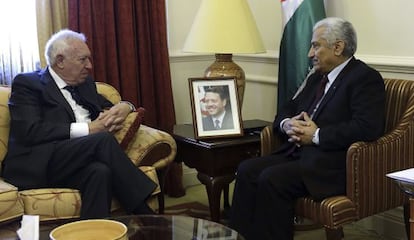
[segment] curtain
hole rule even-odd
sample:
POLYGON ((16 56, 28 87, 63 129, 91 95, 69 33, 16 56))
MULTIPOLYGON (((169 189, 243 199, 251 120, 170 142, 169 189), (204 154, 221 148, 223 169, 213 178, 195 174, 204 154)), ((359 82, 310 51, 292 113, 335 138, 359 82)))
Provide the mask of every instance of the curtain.
MULTIPOLYGON (((93 76, 95 80, 108 83, 118 89, 122 97, 138 106, 143 106, 146 110, 144 124, 172 133, 175 120, 168 52, 167 39, 166 14, 165 0, 108 0, 104 1, 98 0, 68 0, 69 5, 69 28, 85 34, 88 40, 88 45, 92 51, 93 71, 93 76)), ((181 164, 173 163, 167 177, 166 193, 177 196, 184 194, 182 188, 173 189, 174 186, 181 186, 181 164)))
POLYGON ((39 55, 42 68, 46 66, 46 63, 44 53, 45 49, 45 45, 48 39, 56 32, 60 30, 68 27, 68 5, 67 0, 36 0, 37 29, 39 50, 39 55))
POLYGON ((36 16, 34 11, 35 5, 35 1, 29 1, 16 0, 12 1, 0 1, 0 74, 0 85, 12 85, 12 80, 18 73, 33 71, 40 68, 38 46, 35 20, 36 16))

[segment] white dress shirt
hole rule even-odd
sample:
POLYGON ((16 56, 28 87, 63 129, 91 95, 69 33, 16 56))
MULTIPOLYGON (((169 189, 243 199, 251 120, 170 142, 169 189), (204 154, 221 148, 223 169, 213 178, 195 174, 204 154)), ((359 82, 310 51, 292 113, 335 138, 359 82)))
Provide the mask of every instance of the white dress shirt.
POLYGON ((81 106, 77 104, 75 100, 72 97, 69 91, 64 89, 67 85, 62 78, 61 78, 55 73, 51 67, 49 67, 49 71, 52 77, 56 83, 62 94, 67 101, 71 107, 74 113, 76 120, 76 122, 71 123, 70 130, 70 138, 74 138, 88 135, 89 133, 89 128, 88 123, 92 122, 89 116, 90 115, 89 111, 85 109, 81 106))

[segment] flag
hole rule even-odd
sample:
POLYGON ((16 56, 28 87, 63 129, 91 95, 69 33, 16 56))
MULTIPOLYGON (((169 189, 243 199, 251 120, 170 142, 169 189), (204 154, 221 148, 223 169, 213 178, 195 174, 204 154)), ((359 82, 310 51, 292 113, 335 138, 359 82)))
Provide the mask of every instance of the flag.
POLYGON ((292 98, 297 89, 305 78, 311 67, 311 62, 307 55, 309 51, 313 25, 318 21, 326 17, 325 13, 324 0, 281 0, 283 19, 283 33, 280 46, 279 57, 278 84, 278 112, 288 100, 292 98))

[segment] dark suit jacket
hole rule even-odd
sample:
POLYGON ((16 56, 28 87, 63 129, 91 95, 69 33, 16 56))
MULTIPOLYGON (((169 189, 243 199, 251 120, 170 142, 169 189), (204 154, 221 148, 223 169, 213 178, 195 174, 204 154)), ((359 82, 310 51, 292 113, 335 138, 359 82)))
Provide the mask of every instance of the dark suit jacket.
MULTIPOLYGON (((226 111, 223 120, 222 124, 221 125, 221 129, 232 129, 234 128, 233 121, 232 112, 227 110, 226 111)), ((211 116, 208 116, 203 118, 203 130, 206 131, 212 130, 216 130, 215 125, 211 116)))
MULTIPOLYGON (((304 182, 313 197, 319 199, 329 196, 345 193, 346 181, 346 151, 351 144, 358 141, 372 141, 383 135, 385 120, 385 89, 383 79, 379 73, 362 62, 352 58, 339 75, 327 92, 313 118, 320 129, 319 134, 320 146, 303 146, 299 148, 299 159, 304 182)), ((319 82, 322 76, 315 74, 310 77, 306 86, 297 98, 288 102, 276 117, 273 126, 275 131, 286 139, 286 135, 280 132, 280 122, 285 118, 294 116, 303 111, 307 111, 314 95, 319 82)), ((278 149, 276 153, 283 153, 292 144, 287 142, 278 149)))
MULTIPOLYGON (((10 135, 7 154, 3 162, 3 177, 8 181, 23 189, 44 187, 47 186, 47 164, 53 152, 54 146, 54 142, 70 138, 70 124, 75 121, 75 116, 70 106, 65 99, 47 69, 39 72, 21 74, 15 77, 12 86, 13 90, 9 102, 9 106, 11 117, 10 135)), ((113 104, 97 93, 96 87, 94 82, 90 77, 85 82, 79 86, 79 92, 89 102, 95 106, 99 112, 104 108, 111 107, 113 104)))

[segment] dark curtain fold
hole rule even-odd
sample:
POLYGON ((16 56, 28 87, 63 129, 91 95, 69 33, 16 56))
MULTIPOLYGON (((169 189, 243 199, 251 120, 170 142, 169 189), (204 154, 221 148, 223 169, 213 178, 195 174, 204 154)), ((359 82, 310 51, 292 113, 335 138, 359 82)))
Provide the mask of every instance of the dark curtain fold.
MULTIPOLYGON (((172 91, 167 41, 166 11, 165 0, 124 0, 120 1, 114 0, 68 0, 69 12, 69 28, 85 34, 88 40, 88 44, 92 52, 93 64, 93 77, 98 81, 106 82, 118 89, 124 100, 132 101, 136 106, 143 106, 146 110, 144 124, 161 129, 171 133, 175 122, 175 116, 172 91)), ((166 183, 170 183, 165 187, 168 194, 177 196, 183 194, 182 186, 174 190, 173 186, 181 186, 181 165, 172 164, 166 183)))
POLYGON ((120 1, 112 0, 69 0, 69 28, 85 34, 92 52, 93 62, 93 76, 96 80, 109 83, 119 90, 123 98, 147 109, 145 120, 146 124, 171 132, 175 123, 175 119, 168 54, 165 12, 165 0, 124 0, 120 1))

